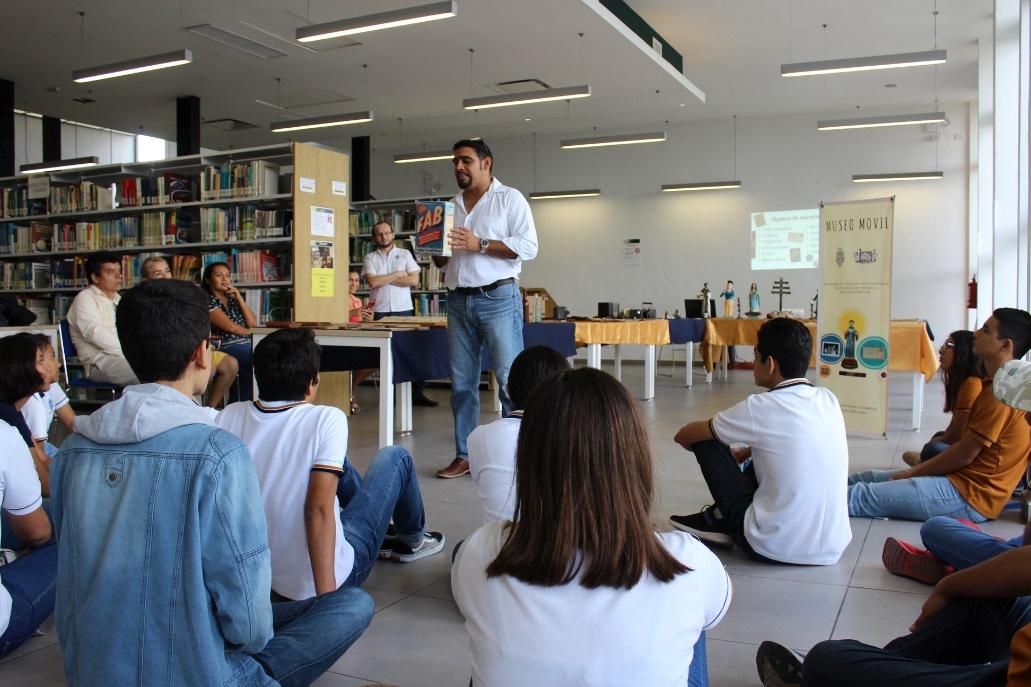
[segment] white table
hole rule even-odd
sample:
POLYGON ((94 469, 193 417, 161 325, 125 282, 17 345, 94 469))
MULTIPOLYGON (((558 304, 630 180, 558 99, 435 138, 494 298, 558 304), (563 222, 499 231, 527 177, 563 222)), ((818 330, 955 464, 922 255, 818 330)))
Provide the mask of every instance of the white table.
MULTIPOLYGON (((655 397, 656 353, 657 346, 652 344, 633 344, 645 346, 645 367, 643 400, 651 400, 655 397)), ((597 369, 601 369, 601 351, 602 343, 588 343, 587 348, 587 366, 597 369)), ((622 367, 621 344, 612 344, 614 353, 614 375, 618 381, 622 381, 622 367)), ((687 379, 690 386, 690 371, 687 379)))

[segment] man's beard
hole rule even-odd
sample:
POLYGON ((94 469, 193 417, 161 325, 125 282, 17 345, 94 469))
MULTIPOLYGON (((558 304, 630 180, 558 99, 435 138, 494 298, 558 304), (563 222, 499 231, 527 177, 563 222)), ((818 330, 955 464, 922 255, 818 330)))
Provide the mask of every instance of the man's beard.
POLYGON ((472 177, 468 176, 460 177, 456 176, 456 180, 457 184, 460 188, 464 190, 469 188, 472 184, 472 177))

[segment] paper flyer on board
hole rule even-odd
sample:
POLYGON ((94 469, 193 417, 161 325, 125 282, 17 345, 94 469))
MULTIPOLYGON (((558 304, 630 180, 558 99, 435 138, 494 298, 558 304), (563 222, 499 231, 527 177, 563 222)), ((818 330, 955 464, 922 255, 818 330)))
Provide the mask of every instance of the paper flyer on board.
POLYGON ((821 280, 816 348, 818 363, 818 383, 834 392, 840 403, 848 432, 883 436, 887 430, 887 387, 889 358, 893 218, 894 202, 892 198, 822 204, 820 214, 820 252, 821 280))
POLYGON ((312 240, 311 245, 311 296, 332 298, 334 294, 334 272, 335 250, 334 243, 330 241, 320 241, 312 240))

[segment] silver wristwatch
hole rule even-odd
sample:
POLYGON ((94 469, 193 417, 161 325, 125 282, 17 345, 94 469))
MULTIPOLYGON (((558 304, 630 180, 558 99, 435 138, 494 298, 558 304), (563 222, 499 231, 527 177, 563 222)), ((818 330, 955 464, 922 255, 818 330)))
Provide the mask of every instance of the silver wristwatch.
POLYGON ((485 238, 480 238, 480 249, 479 254, 486 254, 489 247, 489 240, 485 238))

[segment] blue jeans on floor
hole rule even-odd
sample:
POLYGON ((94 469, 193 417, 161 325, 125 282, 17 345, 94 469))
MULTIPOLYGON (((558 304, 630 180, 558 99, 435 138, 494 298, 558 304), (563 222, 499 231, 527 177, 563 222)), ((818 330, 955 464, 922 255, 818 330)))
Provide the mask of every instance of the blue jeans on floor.
POLYGON ((522 302, 518 284, 513 283, 500 286, 488 292, 466 295, 449 290, 447 303, 449 359, 453 391, 451 405, 455 423, 456 455, 468 458, 467 438, 480 421, 479 385, 482 353, 484 346, 489 350, 499 388, 499 395, 505 416, 512 411, 512 404, 505 389, 511 364, 523 348, 522 327, 522 302))
POLYGON ((1023 534, 1008 540, 999 539, 988 534, 974 529, 950 517, 935 517, 925 522, 921 528, 921 537, 924 547, 936 556, 958 570, 971 567, 1003 553, 1024 545, 1023 534))
POLYGON ((237 380, 241 401, 253 401, 253 379, 252 346, 251 339, 247 338, 223 343, 218 350, 234 357, 239 365, 239 372, 237 380))
MULTIPOLYGON (((425 512, 412 457, 405 448, 398 446, 386 446, 377 453, 363 478, 358 478, 356 470, 346 468, 337 493, 347 499, 346 506, 341 500, 341 516, 345 540, 355 549, 353 570, 343 586, 359 586, 365 581, 378 557, 380 548, 389 524, 393 518, 398 540, 414 545, 421 540, 425 531, 425 512)), ((351 461, 345 461, 345 466, 349 466, 351 461)))
POLYGON ((708 679, 706 649, 705 633, 701 632, 694 646, 692 660, 689 670, 687 687, 708 687, 708 679))
POLYGON ((53 540, 43 547, 30 551, 1 569, 2 584, 12 598, 11 616, 7 628, 0 637, 0 657, 5 656, 26 641, 54 611, 57 575, 57 545, 53 540))
POLYGON ((871 470, 850 475, 848 479, 848 508, 850 517, 881 517, 923 521, 936 516, 945 515, 967 519, 977 523, 988 519, 967 504, 946 476, 917 477, 891 481, 891 477, 897 470, 871 470))
POLYGON ((326 594, 299 601, 272 604, 274 635, 261 652, 253 656, 262 666, 266 673, 285 687, 306 687, 329 669, 361 635, 371 622, 374 612, 374 602, 367 593, 357 588, 346 586, 326 594))

